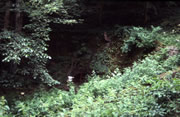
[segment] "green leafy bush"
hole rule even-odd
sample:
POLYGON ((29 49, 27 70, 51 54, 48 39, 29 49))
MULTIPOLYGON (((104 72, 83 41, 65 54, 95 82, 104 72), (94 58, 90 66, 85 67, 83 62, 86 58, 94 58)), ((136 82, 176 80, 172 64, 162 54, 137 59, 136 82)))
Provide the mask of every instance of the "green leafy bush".
POLYGON ((160 32, 161 28, 159 27, 153 27, 152 25, 152 31, 149 30, 145 28, 141 27, 126 27, 118 29, 116 32, 118 36, 122 36, 125 37, 124 43, 122 47, 121 46, 122 52, 126 53, 132 51, 133 47, 139 48, 143 48, 147 49, 150 48, 155 47, 156 43, 157 39, 158 41, 158 37, 157 35, 159 30, 160 32), (122 33, 124 34, 119 34, 118 31, 124 32, 122 33))
POLYGON ((122 75, 118 71, 110 77, 110 79, 105 80, 101 80, 99 76, 95 75, 92 78, 95 80, 90 81, 80 88, 76 98, 75 103, 73 100, 73 107, 72 105, 73 110, 70 112, 75 116, 85 116, 83 115, 90 116, 164 116, 168 114, 179 113, 178 108, 179 110, 179 94, 180 96, 179 84, 178 84, 180 80, 176 78, 172 78, 171 80, 166 79, 162 80, 158 78, 158 74, 160 74, 166 71, 166 68, 163 67, 160 61, 158 61, 158 57, 154 56, 150 56, 141 62, 137 64, 135 63, 132 68, 127 68, 122 75))
POLYGON ((111 58, 110 53, 109 55, 106 49, 104 50, 102 50, 98 52, 94 55, 90 65, 90 68, 96 71, 96 73, 105 73, 103 74, 108 73, 110 72, 109 66, 110 68, 109 64, 111 60, 111 58))
POLYGON ((8 66, 10 67, 9 69, 5 69, 3 73, 1 73, 1 82, 2 86, 6 86, 4 87, 11 86, 16 87, 20 86, 25 85, 25 82, 19 82, 19 85, 17 85, 18 83, 16 82, 20 81, 23 81, 23 77, 26 76, 26 77, 30 77, 33 79, 40 79, 46 83, 50 85, 52 85, 58 83, 57 81, 53 80, 51 76, 49 75, 47 70, 45 66, 48 59, 52 58, 46 54, 47 47, 41 43, 38 39, 36 40, 32 39, 34 38, 29 38, 14 32, 10 31, 5 31, 0 33, 0 37, 1 47, 0 47, 2 54, 4 58, 2 61, 5 62, 10 63, 12 66, 8 66), (6 70, 8 71, 9 70, 10 72, 9 74, 5 74, 6 72, 6 70), (12 69, 13 67, 14 65, 14 69, 12 69), (33 70, 32 68, 33 66, 33 70))
POLYGON ((10 115, 10 109, 8 105, 7 106, 7 102, 5 98, 3 97, 5 96, 1 96, 0 99, 0 116, 3 117, 9 117, 10 115))
POLYGON ((159 38, 159 40, 163 45, 168 46, 173 46, 171 45, 178 47, 180 50, 180 35, 178 34, 174 34, 164 31, 165 32, 158 34, 160 35, 158 36, 162 38, 159 38))
POLYGON ((42 91, 35 94, 34 95, 33 97, 28 98, 25 102, 17 101, 16 100, 16 105, 14 115, 16 115, 18 117, 30 116, 35 117, 45 116, 50 117, 62 116, 64 115, 64 111, 66 111, 70 108, 72 104, 71 99, 72 101, 73 96, 70 95, 70 93, 63 91, 57 90, 59 89, 53 89, 55 90, 47 91, 42 91))
POLYGON ((18 10, 15 6, 11 10, 22 12, 27 15, 25 16, 27 21, 23 28, 23 30, 19 32, 13 29, 17 28, 12 26, 11 30, 7 29, 0 32, 0 54, 2 61, 8 64, 2 63, 6 65, 7 69, 3 68, 3 72, 0 75, 1 76, 0 81, 1 86, 8 87, 16 87, 28 85, 31 85, 31 81, 38 83, 41 83, 41 81, 49 85, 59 84, 59 82, 51 77, 47 70, 46 65, 47 61, 51 58, 47 53, 48 45, 47 43, 50 39, 49 34, 51 30, 50 24, 70 24, 79 23, 72 17, 78 14, 78 10, 79 5, 74 1, 68 1, 64 2, 63 0, 53 1, 43 1, 31 0, 29 1, 21 1, 18 5, 18 10), (72 10, 68 10, 74 6, 72 10), (59 18, 59 13, 61 15, 59 18), (71 15, 68 13, 71 12, 71 15))
MULTIPOLYGON (((120 45, 121 47, 121 42, 119 41, 113 41, 115 42, 111 42, 108 46, 108 44, 102 46, 93 56, 90 64, 90 68, 96 72, 98 74, 111 74, 111 72, 115 70, 117 68, 122 67, 119 69, 123 69, 123 67, 122 63, 125 64, 125 62, 122 57, 120 59, 120 56, 123 56, 121 50, 120 45)), ((126 63, 132 63, 132 61, 126 61, 126 63)))

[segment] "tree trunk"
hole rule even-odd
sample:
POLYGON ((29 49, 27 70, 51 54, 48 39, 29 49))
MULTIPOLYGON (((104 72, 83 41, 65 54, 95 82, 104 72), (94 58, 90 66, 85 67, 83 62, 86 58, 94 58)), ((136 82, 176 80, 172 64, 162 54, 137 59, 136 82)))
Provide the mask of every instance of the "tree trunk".
POLYGON ((149 2, 146 1, 145 3, 144 14, 144 24, 146 24, 149 18, 147 12, 148 14, 148 8, 149 2))
POLYGON ((16 10, 17 8, 16 13, 15 26, 15 31, 17 32, 21 32, 22 30, 22 14, 20 10, 20 4, 21 0, 16 0, 16 10))
POLYGON ((8 30, 9 25, 10 11, 11 4, 12 4, 10 0, 8 0, 6 3, 6 9, 4 19, 4 30, 8 30))
POLYGON ((98 11, 98 13, 99 17, 98 15, 99 24, 102 25, 103 23, 103 12, 104 2, 102 1, 103 2, 99 2, 97 5, 98 11))

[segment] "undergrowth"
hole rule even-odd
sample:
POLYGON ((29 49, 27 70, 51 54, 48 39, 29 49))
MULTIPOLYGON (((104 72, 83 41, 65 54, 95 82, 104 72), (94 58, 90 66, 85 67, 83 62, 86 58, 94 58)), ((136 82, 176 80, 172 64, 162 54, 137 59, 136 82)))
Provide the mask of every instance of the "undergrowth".
POLYGON ((106 79, 103 79, 94 72, 89 78, 89 82, 86 83, 79 88, 77 93, 72 85, 70 92, 65 92, 60 90, 54 89, 48 92, 42 91, 34 95, 32 99, 28 99, 24 101, 16 101, 14 108, 15 109, 14 114, 19 117, 28 116, 36 117, 45 116, 49 117, 62 116, 70 116, 74 117, 79 116, 94 116, 98 117, 103 116, 116 116, 114 117, 123 116, 146 116, 150 117, 157 116, 178 116, 179 112, 180 98, 180 86, 179 88, 180 79, 176 77, 168 77, 160 78, 160 75, 168 71, 171 71, 178 67, 177 65, 180 60, 180 56, 178 55, 172 56, 166 59, 160 54, 164 51, 163 49, 154 55, 147 56, 144 60, 137 62, 131 67, 125 69, 124 73, 120 73, 117 68, 110 76, 106 74, 106 79))
MULTIPOLYGON (((162 47, 160 50, 151 54, 146 56, 143 60, 140 60, 134 63, 132 67, 125 68, 122 73, 118 68, 109 74, 105 74, 104 76, 100 76, 94 71, 89 77, 88 75, 89 81, 80 86, 78 90, 72 82, 69 83, 70 91, 68 92, 64 91, 54 88, 48 91, 44 90, 40 90, 40 91, 31 96, 26 96, 22 99, 16 100, 11 107, 7 106, 6 100, 2 97, 0 101, 0 107, 1 109, 0 114, 3 116, 26 117, 52 117, 63 116, 81 117, 85 116, 90 117, 135 117, 167 117, 171 116, 176 117, 180 114, 180 77, 179 79, 180 69, 179 65, 180 61, 180 56, 179 52, 174 55, 169 55, 168 52, 169 51, 166 47, 162 47)), ((178 44, 174 42, 178 40, 177 38, 170 37, 166 37, 159 39, 164 46, 167 45, 167 46, 171 45, 178 46, 178 44), (171 43, 167 41, 172 38, 171 43)), ((106 62, 102 55, 98 58, 106 62)), ((94 65, 98 65, 95 62, 94 65)))
POLYGON ((156 46, 156 41, 157 41, 159 37, 157 36, 159 31, 162 29, 159 27, 157 27, 151 26, 151 30, 147 29, 148 28, 138 27, 119 27, 118 25, 118 29, 115 32, 115 33, 117 36, 125 38, 123 46, 122 45, 121 49, 123 53, 127 53, 131 51, 133 51, 134 48, 142 48, 146 49, 151 48, 156 46))
POLYGON ((1 98, 0 96, 0 117, 8 117, 9 114, 10 116, 10 109, 8 105, 7 106, 7 101, 3 95, 1 98))

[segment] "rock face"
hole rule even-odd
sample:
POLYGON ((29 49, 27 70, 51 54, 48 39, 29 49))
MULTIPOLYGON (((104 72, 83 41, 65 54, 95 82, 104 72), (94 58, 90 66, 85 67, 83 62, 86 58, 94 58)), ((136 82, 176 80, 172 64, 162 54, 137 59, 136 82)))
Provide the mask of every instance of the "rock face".
POLYGON ((173 56, 179 54, 179 49, 175 46, 168 46, 166 47, 168 51, 168 56, 173 56))

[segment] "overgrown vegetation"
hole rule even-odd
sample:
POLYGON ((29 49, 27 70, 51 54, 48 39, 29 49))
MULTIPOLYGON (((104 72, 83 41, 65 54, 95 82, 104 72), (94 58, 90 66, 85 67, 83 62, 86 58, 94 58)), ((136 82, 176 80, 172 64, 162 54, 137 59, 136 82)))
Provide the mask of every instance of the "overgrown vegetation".
POLYGON ((162 74, 168 71, 172 71, 177 68, 177 66, 180 60, 180 56, 178 55, 172 56, 167 59, 164 59, 163 49, 154 55, 150 55, 143 60, 136 63, 130 68, 126 68, 123 74, 117 69, 110 75, 105 75, 106 79, 103 79, 99 76, 94 73, 89 77, 89 82, 84 84, 79 89, 76 93, 72 85, 70 92, 66 92, 54 89, 48 92, 40 92, 34 95, 32 99, 28 99, 24 102, 18 101, 16 102, 17 116, 29 116, 27 115, 36 116, 168 116, 172 115, 177 117, 179 113, 180 88, 179 86, 180 80, 177 75, 173 75, 173 72, 167 76, 161 77, 162 74))
POLYGON ((121 47, 122 51, 122 52, 127 53, 131 51, 136 48, 138 48, 147 49, 152 48, 156 46, 156 43, 159 37, 157 36, 159 31, 162 29, 159 27, 155 27, 151 26, 152 30, 153 31, 149 31, 148 29, 141 27, 119 27, 116 32, 116 35, 120 36, 124 38, 125 38, 123 46, 121 47))
POLYGON ((0 2, 0 15, 1 19, 0 32, 0 67, 0 116, 5 117, 71 117, 79 117, 83 116, 94 117, 137 117, 178 117, 180 113, 180 54, 179 15, 177 11, 179 10, 179 2, 167 2, 163 3, 159 2, 121 2, 113 0, 90 1, 86 0, 19 0, 13 1, 9 0, 0 2), (167 17, 172 15, 168 21, 167 17))
POLYGON ((4 96, 3 95, 0 99, 0 116, 4 117, 8 117, 10 114, 10 109, 8 105, 7 106, 7 102, 4 96))
MULTIPOLYGON (((21 87, 27 85, 32 83, 30 82, 40 82, 40 79, 44 83, 51 85, 59 84, 59 81, 53 79, 46 68, 47 61, 52 58, 46 53, 48 48, 47 41, 50 41, 49 34, 51 30, 50 23, 63 24, 70 24, 77 23, 77 20, 74 19, 69 15, 67 10, 70 6, 65 6, 63 0, 53 1, 35 1, 37 0, 23 1, 23 0, 16 3, 16 7, 14 10, 21 13, 21 15, 25 12, 28 17, 29 23, 25 25, 21 31, 15 29, 15 31, 8 29, 10 26, 5 27, 4 31, 2 31, 0 36, 1 48, 1 53, 3 57, 2 62, 10 63, 9 69, 4 69, 1 76, 1 85, 5 87, 21 87), (53 17, 50 15, 56 15, 60 14, 64 18, 57 17, 53 17), (27 77, 33 79, 26 83, 27 77), (19 10, 19 4, 22 7, 19 10)), ((74 4, 76 2, 74 1, 68 3, 74 4)), ((17 23, 15 28, 19 28, 17 23)), ((4 21, 5 23, 9 21, 4 21)), ((16 19, 19 20, 21 19, 16 19)))

